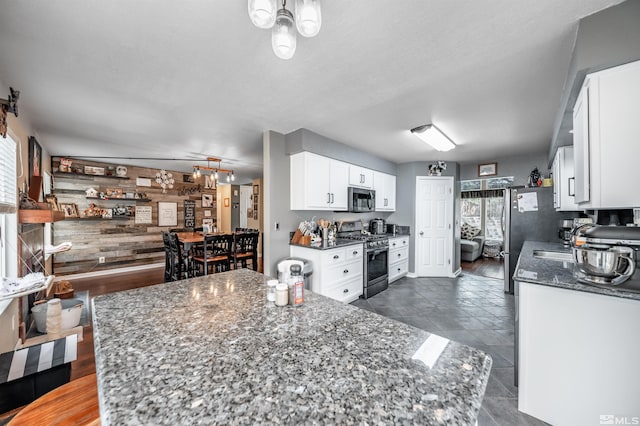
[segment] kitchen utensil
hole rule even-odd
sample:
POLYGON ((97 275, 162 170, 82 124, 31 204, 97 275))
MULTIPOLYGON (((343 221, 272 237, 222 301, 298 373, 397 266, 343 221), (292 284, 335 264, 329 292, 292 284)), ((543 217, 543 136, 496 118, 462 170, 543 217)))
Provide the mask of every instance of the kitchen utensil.
POLYGON ((586 280, 594 283, 603 284, 620 285, 632 277, 636 269, 636 263, 634 257, 634 251, 631 247, 617 246, 601 249, 583 246, 583 247, 573 247, 574 260, 578 269, 586 275, 586 280))

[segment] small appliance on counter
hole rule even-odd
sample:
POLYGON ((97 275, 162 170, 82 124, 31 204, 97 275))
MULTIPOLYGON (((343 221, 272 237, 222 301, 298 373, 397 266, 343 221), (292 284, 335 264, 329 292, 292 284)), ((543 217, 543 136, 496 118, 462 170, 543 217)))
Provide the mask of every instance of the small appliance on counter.
POLYGON ((386 233, 393 236, 402 235, 410 235, 410 226, 399 225, 395 224, 387 224, 386 227, 386 233))
POLYGON ((566 219, 561 221, 561 226, 559 229, 558 234, 559 238, 563 241, 563 246, 568 248, 570 246, 574 228, 574 221, 570 219, 566 219))
POLYGON ((369 222, 369 232, 374 235, 384 234, 386 233, 386 229, 385 220, 381 218, 377 218, 375 219, 371 219, 369 222))
POLYGON ((610 288, 617 288, 640 292, 640 273, 636 272, 638 268, 640 244, 640 228, 636 227, 614 226, 605 226, 586 224, 575 229, 572 241, 572 248, 578 282, 610 288))

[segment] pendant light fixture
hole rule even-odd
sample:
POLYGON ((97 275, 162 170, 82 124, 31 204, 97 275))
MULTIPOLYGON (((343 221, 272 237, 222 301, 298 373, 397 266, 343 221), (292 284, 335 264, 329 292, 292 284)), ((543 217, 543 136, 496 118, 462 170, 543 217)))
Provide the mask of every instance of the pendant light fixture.
POLYGON ((256 27, 265 29, 272 28, 272 48, 277 57, 287 60, 294 56, 297 44, 297 32, 306 37, 312 37, 318 34, 321 26, 321 9, 319 0, 295 0, 295 20, 293 13, 286 9, 286 0, 281 0, 282 7, 276 12, 276 0, 248 0, 248 9, 251 20, 256 27))

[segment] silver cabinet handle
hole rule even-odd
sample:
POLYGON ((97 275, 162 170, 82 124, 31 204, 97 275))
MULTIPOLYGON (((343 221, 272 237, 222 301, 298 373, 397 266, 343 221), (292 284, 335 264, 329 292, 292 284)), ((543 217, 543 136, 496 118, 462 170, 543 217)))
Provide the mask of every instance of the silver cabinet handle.
POLYGON ((358 251, 353 251, 353 255, 357 255, 358 253, 358 251))
POLYGON ((334 202, 334 195, 333 193, 329 194, 331 195, 330 199, 331 199, 330 203, 333 204, 334 202))
POLYGON ((393 245, 394 248, 396 245, 395 241, 392 245, 393 245))
POLYGON ((343 293, 348 293, 349 291, 349 289, 345 289, 344 288, 343 293))
POLYGON ((339 259, 340 256, 339 255, 335 255, 334 254, 333 259, 339 259))
POLYGON ((400 253, 398 253, 398 257, 401 257, 403 255, 400 253))
POLYGON ((404 244, 406 244, 406 241, 404 240, 401 242, 404 244))
POLYGON ((348 268, 347 270, 346 268, 343 272, 344 274, 345 272, 345 274, 349 272, 348 268))
POLYGON ((575 196, 575 177, 573 177, 568 179, 568 195, 571 196, 575 196))
POLYGON ((327 193, 328 197, 328 199, 327 203, 330 204, 331 202, 331 194, 329 193, 327 193))
POLYGON ((401 268, 397 268, 398 272, 402 271, 401 270, 401 268))

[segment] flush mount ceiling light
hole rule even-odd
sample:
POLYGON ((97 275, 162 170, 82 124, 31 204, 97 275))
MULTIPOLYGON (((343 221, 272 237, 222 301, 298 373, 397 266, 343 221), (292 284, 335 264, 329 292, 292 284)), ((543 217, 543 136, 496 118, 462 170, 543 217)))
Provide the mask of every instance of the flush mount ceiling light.
POLYGON ((313 37, 318 34, 321 26, 321 9, 319 0, 295 0, 295 20, 293 13, 286 9, 286 0, 281 0, 282 9, 277 10, 277 0, 248 0, 248 12, 252 22, 257 27, 263 29, 272 29, 272 48, 277 57, 287 60, 294 56, 297 44, 295 26, 300 34, 305 37, 313 37))
POLYGON ((226 182, 235 181, 234 171, 229 169, 224 169, 220 167, 221 159, 213 157, 207 157, 207 166, 193 165, 193 175, 194 179, 202 176, 202 171, 207 171, 211 172, 210 177, 204 176, 209 179, 210 179, 212 187, 215 187, 215 184, 218 180, 218 172, 227 174, 226 182), (210 167, 210 162, 218 162, 218 167, 210 167))
POLYGON ((452 141, 433 124, 427 124, 429 125, 417 126, 410 131, 420 139, 439 151, 448 151, 455 148, 456 146, 452 141))

